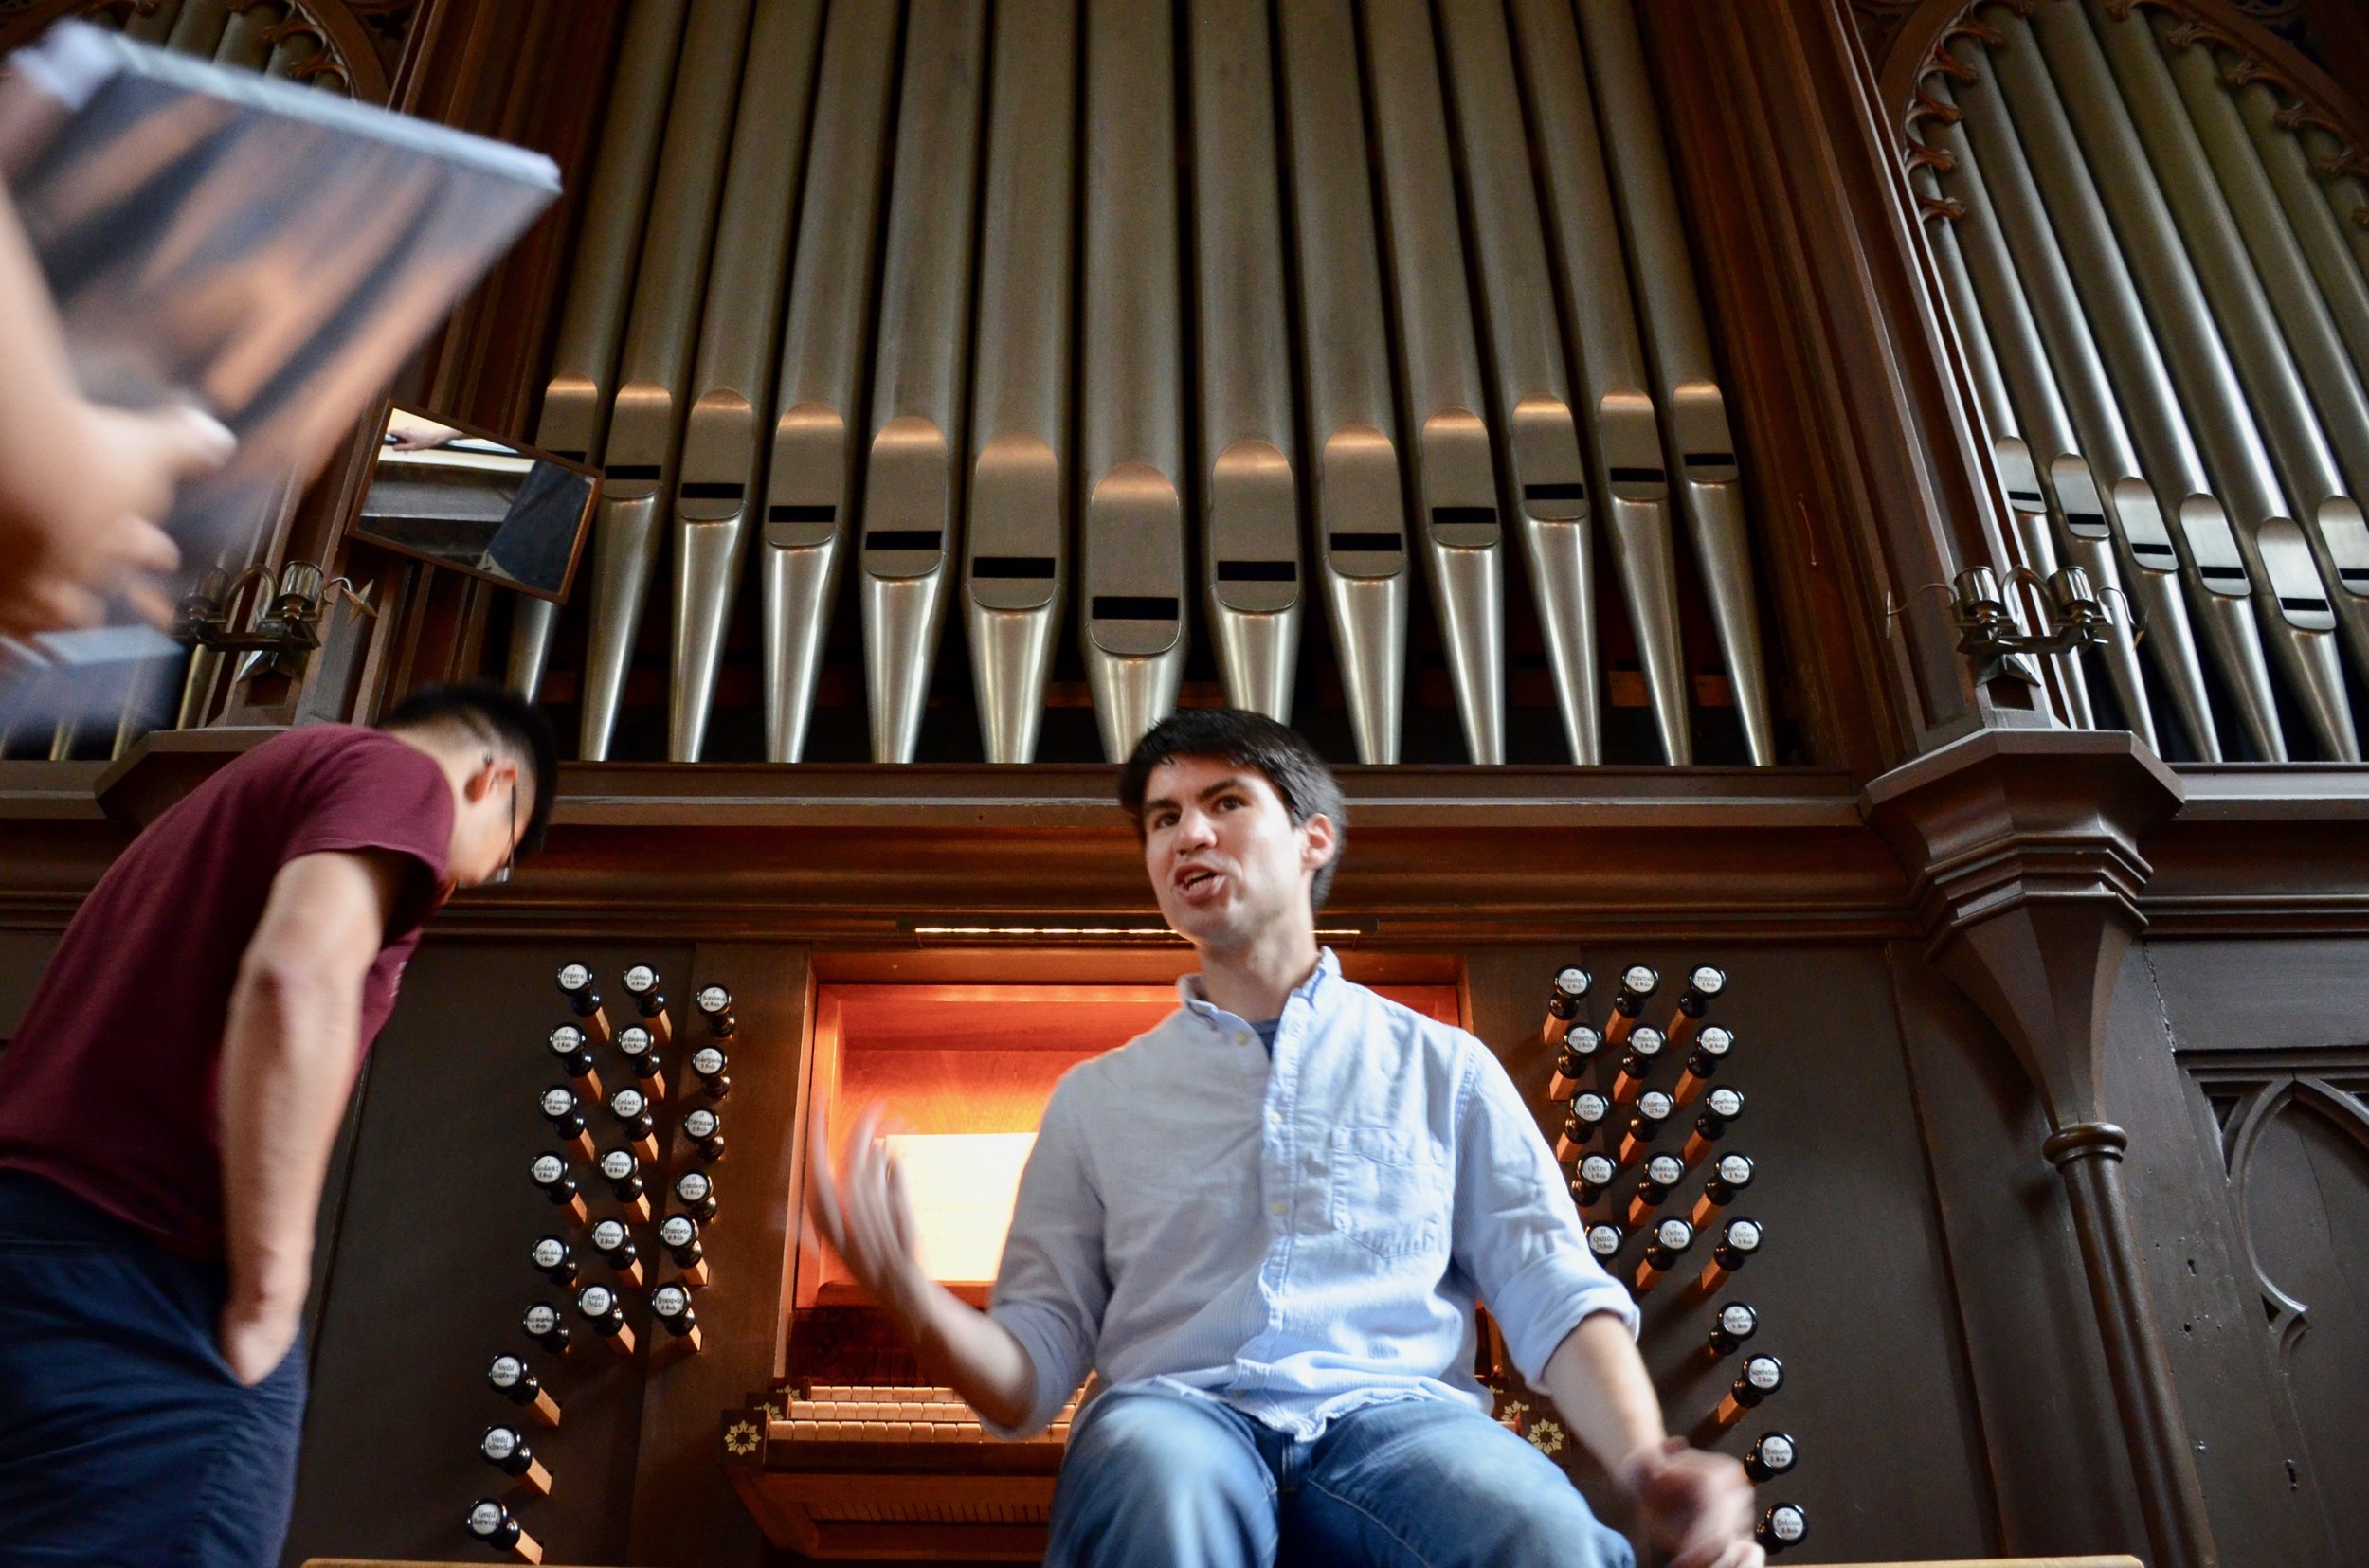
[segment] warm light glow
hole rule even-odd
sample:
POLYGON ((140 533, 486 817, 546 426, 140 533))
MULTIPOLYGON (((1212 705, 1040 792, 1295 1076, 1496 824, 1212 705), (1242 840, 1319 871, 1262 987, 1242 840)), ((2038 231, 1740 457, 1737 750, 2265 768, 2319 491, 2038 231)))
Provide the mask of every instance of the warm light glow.
POLYGON ((929 1277, 943 1282, 989 1282, 995 1278, 1003 1247, 1011 1225, 1022 1171, 1037 1139, 1033 1132, 972 1134, 896 1134, 883 1140, 902 1167, 917 1222, 919 1259, 929 1277))
MULTIPOLYGON (((1091 938, 1128 937, 1183 941, 1166 926, 1115 927, 922 926, 915 926, 912 933, 918 937, 986 937, 1011 938, 1082 937, 1091 938)), ((1320 939, 1347 939, 1366 934, 1355 928, 1318 928, 1313 934, 1320 939)))

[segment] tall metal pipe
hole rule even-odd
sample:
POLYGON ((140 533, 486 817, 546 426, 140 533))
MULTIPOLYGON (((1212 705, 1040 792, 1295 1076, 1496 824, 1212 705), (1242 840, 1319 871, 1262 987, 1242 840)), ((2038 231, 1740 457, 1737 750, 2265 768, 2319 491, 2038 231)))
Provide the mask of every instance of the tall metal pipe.
POLYGON ((270 29, 287 17, 287 7, 280 0, 257 0, 230 15, 214 53, 215 63, 236 69, 262 71, 269 60, 272 45, 267 36, 270 29))
POLYGON ((2355 364, 2369 365, 2369 279, 2356 262, 2298 135, 2285 121, 2289 112, 2277 92, 2255 74, 2256 67, 2221 56, 2223 79, 2231 83, 2235 103, 2314 279, 2316 291, 2333 319, 2355 364))
MULTIPOLYGON (((565 458, 600 464, 614 396, 618 355, 687 7, 687 0, 634 0, 627 18, 566 292, 552 366, 536 424, 534 444, 565 458)), ((539 693, 560 608, 553 601, 515 595, 507 679, 512 688, 533 700, 539 693)))
POLYGON ((752 21, 705 297, 675 501, 675 606, 668 756, 675 762, 696 762, 701 753, 724 646, 752 536, 755 498, 762 494, 765 451, 760 411, 771 407, 773 362, 807 135, 823 0, 764 0, 752 21))
POLYGON ((1660 119, 1630 0, 1581 0, 1579 8, 1615 195, 1619 205, 1655 383, 1668 420, 1663 433, 1677 478, 1676 491, 1699 564, 1750 756, 1761 766, 1776 761, 1741 471, 1671 177, 1660 119))
POLYGON ((1520 529, 1558 706, 1574 761, 1583 765, 1600 763, 1600 656, 1595 625, 1591 502, 1562 343, 1562 328, 1533 182, 1530 147, 1505 16, 1498 7, 1451 4, 1440 12, 1464 185, 1480 282, 1478 300, 1493 390, 1503 508, 1520 529))
POLYGON ((2319 126, 2304 123, 2297 130, 2307 157, 2319 175, 2324 198, 2335 216, 2340 230, 2360 271, 2369 275, 2369 184, 2352 171, 2342 146, 2331 133, 2319 126))
POLYGON ((167 37, 165 45, 169 50, 208 58, 213 57, 230 21, 230 0, 185 0, 167 37))
POLYGON ((1475 764, 1504 761, 1503 532, 1477 348, 1427 0, 1365 0, 1364 29, 1400 349, 1398 367, 1404 424, 1412 432, 1410 477, 1418 527, 1425 544, 1432 596, 1469 755, 1475 764))
POLYGON ((950 550, 959 522, 959 477, 972 276, 977 160, 986 36, 986 0, 935 0, 909 16, 887 229, 859 573, 873 760, 910 763, 915 751, 949 595, 950 550))
MULTIPOLYGON (((2357 674, 2369 680, 2369 528, 2358 500, 2369 483, 2369 401, 2331 314, 2210 46, 2179 34, 2166 18, 2154 31, 2196 134, 2221 200, 2197 204, 2208 243, 2190 242, 2207 266, 2206 278, 2230 275, 2216 304, 2286 487, 2307 513, 2306 532, 2357 674)), ((2116 39, 2123 25, 2101 18, 2105 37, 2116 39)))
POLYGON ((965 614, 984 753, 991 764, 1033 761, 1069 580, 1069 431, 1077 15, 1075 0, 1032 0, 1003 9, 995 23, 971 401, 969 481, 964 576, 965 614))
POLYGON ((620 367, 621 385, 612 409, 595 524, 579 755, 588 760, 606 759, 660 549, 683 426, 685 400, 715 211, 748 26, 750 0, 693 0, 667 121, 620 367))
MULTIPOLYGON (((2045 205, 2041 225, 2054 233, 2154 497, 2177 527, 2169 533, 2209 646, 2229 688, 2239 727, 2264 760, 2286 760, 2287 752, 2251 599, 2253 575, 2208 477, 2134 280, 2061 100, 2027 27, 1995 52, 1962 37, 1950 46, 1971 76, 1958 87, 1985 171, 2021 167, 2045 205)), ((2115 508, 2130 522, 2119 483, 2115 508)), ((2141 535, 2130 532, 2134 555, 2141 550, 2141 535)), ((2018 22, 1992 13, 2003 28, 2018 22)))
POLYGON ((1317 560, 1359 760, 1369 765, 1398 761, 1402 725, 1408 580, 1403 492, 1368 163, 1354 19, 1347 0, 1279 0, 1293 243, 1297 262, 1301 362, 1304 366, 1317 560))
POLYGON ((795 763, 803 754, 855 496, 861 372, 871 319, 890 102, 895 75, 899 8, 893 4, 832 6, 826 21, 782 343, 760 557, 764 588, 764 727, 768 760, 795 763))
MULTIPOLYGON (((2115 55, 2129 73, 2123 83, 2145 107, 2135 120, 2089 20, 2076 6, 2051 6, 2016 24, 2036 37, 2062 91, 2158 330, 2176 387, 2196 416, 2196 428, 2217 490, 2237 523, 2240 548, 2250 550, 2259 608, 2272 635, 2272 647, 2323 748, 2332 756, 2355 761, 2360 754, 2336 648, 2334 615, 2296 511, 2283 489, 2210 302, 2215 297, 2239 310, 2245 286, 2259 287, 2239 254, 2234 267, 2222 266, 2217 243, 2202 279, 2182 242, 2183 227, 2193 242, 2215 240, 2213 211, 2219 200, 2175 97, 2166 104, 2154 88, 2170 88, 2151 38, 2144 29, 2114 34, 2115 55), (2165 144, 2152 170, 2143 136, 2165 144), (2188 217, 2176 225, 2173 203, 2188 217)), ((2274 360, 2266 351, 2254 367, 2269 386, 2274 360)))
POLYGON ((144 43, 162 45, 170 35, 177 20, 184 0, 160 0, 153 10, 141 10, 136 7, 123 21, 123 31, 126 37, 144 43))
POLYGON ((1194 0, 1187 16, 1195 181, 1192 227, 1198 315, 1203 585, 1221 682, 1229 703, 1289 721, 1303 606, 1290 327, 1286 307, 1274 75, 1265 0, 1194 0))
POLYGON ((1175 708, 1186 650, 1186 570, 1181 478, 1184 472, 1182 300, 1178 230, 1172 16, 1168 0, 1087 0, 1084 257, 1081 362, 1088 395, 1079 411, 1079 452, 1083 495, 1080 567, 1084 602, 1081 645, 1106 756, 1121 762, 1141 736, 1175 708))

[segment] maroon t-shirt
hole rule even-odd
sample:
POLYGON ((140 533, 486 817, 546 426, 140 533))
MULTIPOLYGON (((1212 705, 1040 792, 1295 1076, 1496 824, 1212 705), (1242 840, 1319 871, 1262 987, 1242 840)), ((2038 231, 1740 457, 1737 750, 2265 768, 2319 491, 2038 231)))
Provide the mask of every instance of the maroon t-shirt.
POLYGON ((217 1083, 228 1006, 241 963, 280 866, 307 853, 380 849, 414 860, 364 987, 355 1064, 392 1009, 401 972, 440 896, 454 817, 450 784, 433 758, 380 730, 323 724, 279 735, 233 762, 157 819, 113 864, 73 918, 0 1062, 0 1165, 41 1176, 190 1258, 224 1257, 217 1083))

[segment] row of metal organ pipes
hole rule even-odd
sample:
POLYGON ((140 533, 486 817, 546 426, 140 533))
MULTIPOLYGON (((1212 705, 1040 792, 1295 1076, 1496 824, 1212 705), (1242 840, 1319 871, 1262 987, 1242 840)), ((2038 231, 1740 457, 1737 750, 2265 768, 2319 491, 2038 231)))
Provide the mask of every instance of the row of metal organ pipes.
MULTIPOLYGON (((911 761, 950 604, 960 604, 986 759, 1031 760, 1064 615, 1074 614, 1102 746, 1115 759, 1176 703, 1196 605, 1229 702, 1288 718, 1305 618, 1328 617, 1361 761, 1399 757, 1413 577, 1427 581, 1470 758, 1504 760, 1506 550, 1523 550, 1571 758, 1601 760, 1594 529, 1606 541, 1665 759, 1691 760, 1673 530, 1688 531, 1752 762, 1775 762, 1741 477, 1630 0, 633 0, 591 178, 535 441, 606 470, 592 554, 580 754, 605 758, 662 551, 675 552, 669 756, 700 757, 735 595, 751 573, 762 595, 764 740, 771 761, 802 756, 834 603, 850 574, 859 600, 873 756, 911 761)), ((557 608, 520 601, 509 678, 534 693, 549 662, 557 608)))
MULTIPOLYGON (((2369 682, 2369 532, 2359 498, 2369 494, 2369 190, 2348 167, 2329 128, 2209 27, 2129 0, 1979 4, 1937 50, 1909 116, 1910 171, 2025 561, 2045 575, 2062 559, 2122 589, 2144 622, 2143 655, 2120 637, 2102 660, 2113 700, 2133 729, 2160 747, 2159 729, 2175 726, 2193 754, 2208 759, 2360 758, 2352 680, 2369 682)), ((2078 666, 2061 659, 2054 676, 2076 724, 2089 721, 2094 698, 2078 666)))

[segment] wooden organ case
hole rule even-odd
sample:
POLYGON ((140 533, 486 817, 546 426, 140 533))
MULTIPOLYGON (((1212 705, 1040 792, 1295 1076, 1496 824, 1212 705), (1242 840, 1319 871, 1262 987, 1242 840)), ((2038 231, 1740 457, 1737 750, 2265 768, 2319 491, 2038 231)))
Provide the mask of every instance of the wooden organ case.
MULTIPOLYGON (((649 1563, 1034 1559, 1062 1439, 999 1445, 929 1388, 800 1218, 809 1110, 895 1107, 950 1284, 982 1294, 1011 1180, 1054 1075, 1159 1018, 1188 955, 1159 929, 1110 764, 1162 712, 1226 701, 1289 715, 1343 769, 1348 855, 1322 925, 1351 976, 1477 1034, 1529 1099, 1615 1271, 1642 1291, 1645 1351, 1673 1430, 1751 1460, 1763 1508, 1809 1522, 1790 1562, 2135 1553, 2156 1568, 2359 1562, 2369 1338, 2369 778, 2359 763, 2369 705, 2369 29, 2342 0, 25 0, 0 5, 0 45, 77 12, 154 43, 536 146, 561 162, 569 193, 403 375, 398 399, 600 467, 606 483, 579 591, 555 607, 352 538, 373 428, 221 568, 322 564, 375 607, 367 658, 275 687, 197 652, 162 720, 109 712, 0 738, 0 1039, 81 895, 137 827, 214 766, 299 715, 369 719, 426 682, 490 676, 537 694, 568 754, 549 852, 439 915, 365 1073, 326 1193, 310 1335, 314 1394, 288 1557, 649 1563)), ((1625 1526, 1620 1502, 1475 1325, 1474 1356, 1507 1419, 1625 1526)))

